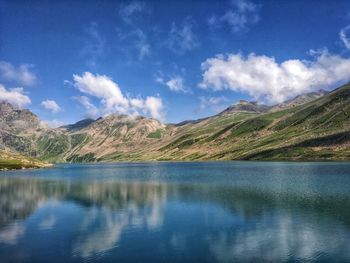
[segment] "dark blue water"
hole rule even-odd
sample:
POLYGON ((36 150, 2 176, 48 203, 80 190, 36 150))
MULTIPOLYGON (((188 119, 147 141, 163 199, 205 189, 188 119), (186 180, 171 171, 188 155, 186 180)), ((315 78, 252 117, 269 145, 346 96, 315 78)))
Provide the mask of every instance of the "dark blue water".
POLYGON ((214 262, 350 262, 350 163, 213 162, 203 163, 135 163, 71 165, 66 164, 50 169, 0 172, 0 262, 214 262))

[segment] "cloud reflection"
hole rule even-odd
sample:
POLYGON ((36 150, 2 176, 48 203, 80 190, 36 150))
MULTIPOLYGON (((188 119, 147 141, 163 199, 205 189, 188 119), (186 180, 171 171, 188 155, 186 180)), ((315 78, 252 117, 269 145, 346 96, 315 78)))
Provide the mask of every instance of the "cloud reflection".
POLYGON ((282 261, 287 261, 291 259, 295 259, 305 261, 311 261, 323 254, 341 254, 340 251, 350 251, 350 245, 348 242, 350 237, 346 227, 338 227, 337 231, 328 227, 330 222, 315 218, 298 218, 289 213, 281 214, 271 214, 267 213, 254 220, 249 227, 236 228, 234 232, 221 232, 209 238, 209 249, 216 259, 221 262, 232 262, 232 260, 247 262, 259 260, 271 262, 282 261), (345 249, 343 244, 347 244, 345 249))
POLYGON ((103 253, 117 246, 123 232, 127 231, 133 228, 145 228, 153 230, 161 226, 162 220, 162 208, 165 201, 164 188, 166 186, 147 184, 131 184, 103 185, 99 184, 90 184, 87 192, 90 196, 90 199, 98 203, 102 195, 108 198, 109 202, 104 201, 101 208, 93 207, 87 211, 81 226, 81 230, 73 249, 73 255, 84 258, 103 253), (108 193, 114 193, 114 204, 108 193), (116 210, 111 208, 116 206, 120 208, 116 210))
POLYGON ((47 218, 43 219, 39 225, 39 228, 42 230, 48 230, 52 229, 55 225, 57 220, 55 216, 53 215, 49 215, 47 218))
POLYGON ((25 227, 22 222, 16 222, 14 223, 9 225, 0 231, 0 243, 4 243, 7 244, 12 245, 16 244, 19 238, 23 236, 25 231, 25 227))

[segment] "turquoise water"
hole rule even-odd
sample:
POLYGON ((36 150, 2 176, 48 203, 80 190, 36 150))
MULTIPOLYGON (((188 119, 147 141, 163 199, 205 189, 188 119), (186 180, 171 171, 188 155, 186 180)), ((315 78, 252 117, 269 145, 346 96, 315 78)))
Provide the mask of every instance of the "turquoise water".
POLYGON ((0 172, 0 262, 267 262, 350 262, 350 163, 214 162, 200 163, 134 163, 74 165, 64 164, 51 169, 0 172))

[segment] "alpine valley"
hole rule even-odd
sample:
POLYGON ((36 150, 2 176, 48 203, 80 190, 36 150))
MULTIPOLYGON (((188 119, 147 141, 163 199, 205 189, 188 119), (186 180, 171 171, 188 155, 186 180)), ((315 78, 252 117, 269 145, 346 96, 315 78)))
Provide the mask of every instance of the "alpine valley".
POLYGON ((34 114, 28 110, 20 110, 5 102, 0 102, 0 162, 4 168, 7 163, 17 162, 14 168, 31 166, 38 167, 46 166, 48 162, 101 162, 124 161, 177 161, 212 160, 350 160, 350 83, 329 92, 322 90, 298 96, 293 99, 274 106, 261 105, 255 102, 241 101, 216 115, 202 119, 173 124, 164 124, 154 119, 121 115, 110 115, 102 118, 81 120, 77 123, 56 128, 51 128, 46 125, 34 114))

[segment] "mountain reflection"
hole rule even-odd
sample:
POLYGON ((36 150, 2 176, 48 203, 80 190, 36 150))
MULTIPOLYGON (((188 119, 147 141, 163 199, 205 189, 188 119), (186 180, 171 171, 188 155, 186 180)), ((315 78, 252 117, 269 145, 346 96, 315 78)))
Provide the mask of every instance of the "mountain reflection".
POLYGON ((18 245, 30 239, 28 229, 34 224, 41 235, 49 235, 51 230, 61 234, 62 241, 67 243, 65 249, 69 250, 72 258, 104 257, 110 253, 123 253, 118 248, 132 244, 136 246, 137 240, 153 233, 153 239, 147 244, 167 254, 177 251, 174 258, 190 253, 195 243, 203 249, 201 261, 221 262, 258 260, 258 256, 266 260, 304 260, 315 259, 321 252, 328 255, 339 254, 341 259, 349 259, 350 244, 349 219, 350 204, 347 198, 336 196, 316 196, 312 197, 288 193, 282 194, 222 185, 183 183, 93 181, 79 181, 17 178, 1 177, 0 182, 0 246, 5 245, 3 249, 18 245))

